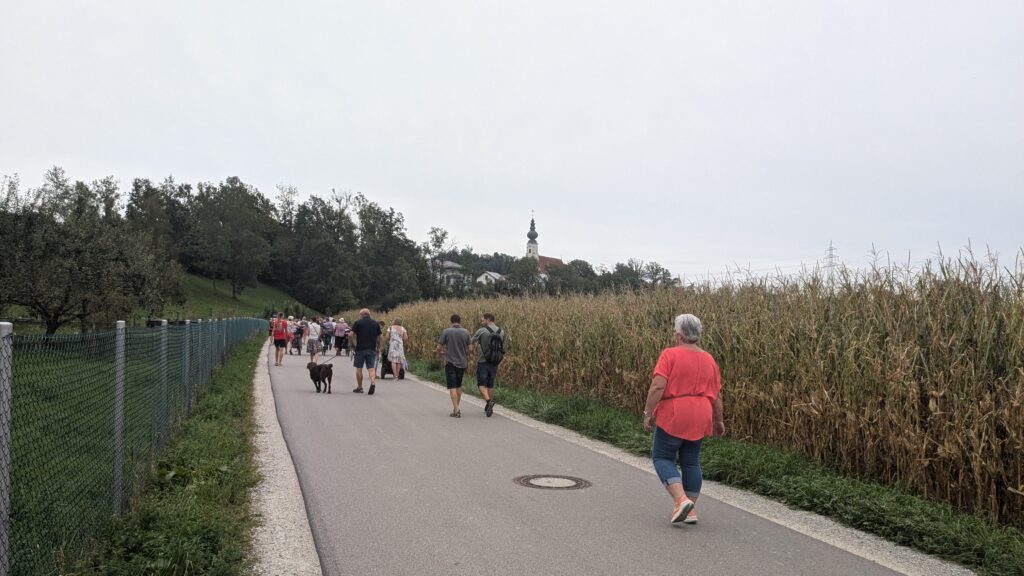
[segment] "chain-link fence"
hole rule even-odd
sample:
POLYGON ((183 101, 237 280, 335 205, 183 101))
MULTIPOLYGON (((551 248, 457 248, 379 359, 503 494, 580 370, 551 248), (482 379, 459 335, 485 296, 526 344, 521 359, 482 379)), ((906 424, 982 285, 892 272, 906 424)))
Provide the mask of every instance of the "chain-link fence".
POLYGON ((124 510, 130 497, 138 491, 174 425, 187 415, 198 394, 206 387, 213 370, 236 344, 268 329, 264 319, 240 318, 126 329, 121 321, 113 332, 50 336, 11 334, 11 324, 0 323, 0 576, 58 574, 75 562, 124 510))

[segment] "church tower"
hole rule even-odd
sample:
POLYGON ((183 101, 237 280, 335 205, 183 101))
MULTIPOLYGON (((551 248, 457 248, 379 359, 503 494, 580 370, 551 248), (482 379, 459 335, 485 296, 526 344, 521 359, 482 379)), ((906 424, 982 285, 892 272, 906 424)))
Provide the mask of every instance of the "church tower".
POLYGON ((537 240, 538 234, 535 228, 535 222, 533 218, 531 218, 530 229, 527 235, 528 239, 527 248, 527 256, 536 260, 539 260, 539 250, 537 240))

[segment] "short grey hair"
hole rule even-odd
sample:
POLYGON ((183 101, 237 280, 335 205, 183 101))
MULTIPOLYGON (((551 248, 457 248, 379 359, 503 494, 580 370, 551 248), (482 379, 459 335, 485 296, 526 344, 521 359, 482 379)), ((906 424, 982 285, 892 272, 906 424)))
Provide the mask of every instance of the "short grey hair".
POLYGON ((674 323, 674 328, 675 332, 681 335, 684 342, 692 344, 697 343, 700 339, 702 331, 702 324, 699 318, 692 314, 682 314, 676 317, 674 323))
POLYGON ((402 325, 402 321, 401 318, 397 318, 397 317, 393 320, 393 324, 396 325, 400 326, 402 325))

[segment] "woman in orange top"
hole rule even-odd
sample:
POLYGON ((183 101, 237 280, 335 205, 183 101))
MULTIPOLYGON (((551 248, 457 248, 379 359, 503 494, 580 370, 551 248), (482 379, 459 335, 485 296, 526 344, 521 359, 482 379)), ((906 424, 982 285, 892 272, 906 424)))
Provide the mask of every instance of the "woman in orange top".
POLYGON ((675 346, 663 350, 655 368, 644 412, 644 429, 649 432, 654 428, 652 458, 656 472, 675 504, 670 522, 696 523, 695 501, 699 498, 702 476, 699 459, 702 440, 706 435, 723 435, 722 404, 719 394, 721 385, 719 368, 711 355, 697 345, 703 328, 700 320, 692 314, 683 314, 675 318, 674 327, 675 346), (676 467, 677 456, 681 468, 676 467))

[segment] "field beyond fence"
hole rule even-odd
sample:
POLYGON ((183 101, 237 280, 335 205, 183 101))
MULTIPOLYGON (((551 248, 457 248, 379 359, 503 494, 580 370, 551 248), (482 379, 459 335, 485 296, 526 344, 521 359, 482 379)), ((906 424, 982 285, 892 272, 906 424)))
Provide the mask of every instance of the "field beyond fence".
POLYGON ((266 330, 266 321, 252 317, 149 328, 125 329, 75 335, 1 335, 0 343, 0 507, 0 549, 0 573, 22 575, 64 573, 103 536, 138 491, 177 422, 187 416, 198 394, 203 391, 214 369, 238 343, 266 330))
POLYGON ((814 271, 798 277, 747 278, 681 288, 592 296, 479 299, 427 302, 401 306, 386 317, 401 317, 411 336, 406 348, 413 357, 433 358, 436 338, 454 312, 461 315, 467 328, 474 330, 483 311, 493 312, 509 336, 508 353, 499 377, 547 392, 595 397, 610 404, 640 412, 659 351, 670 344, 673 316, 689 311, 705 323, 702 344, 721 364, 727 435, 795 450, 843 472, 897 486, 1005 524, 1024 528, 1024 268, 1002 269, 996 262, 964 258, 928 264, 919 270, 880 266, 866 272, 840 270, 832 279, 814 271))

